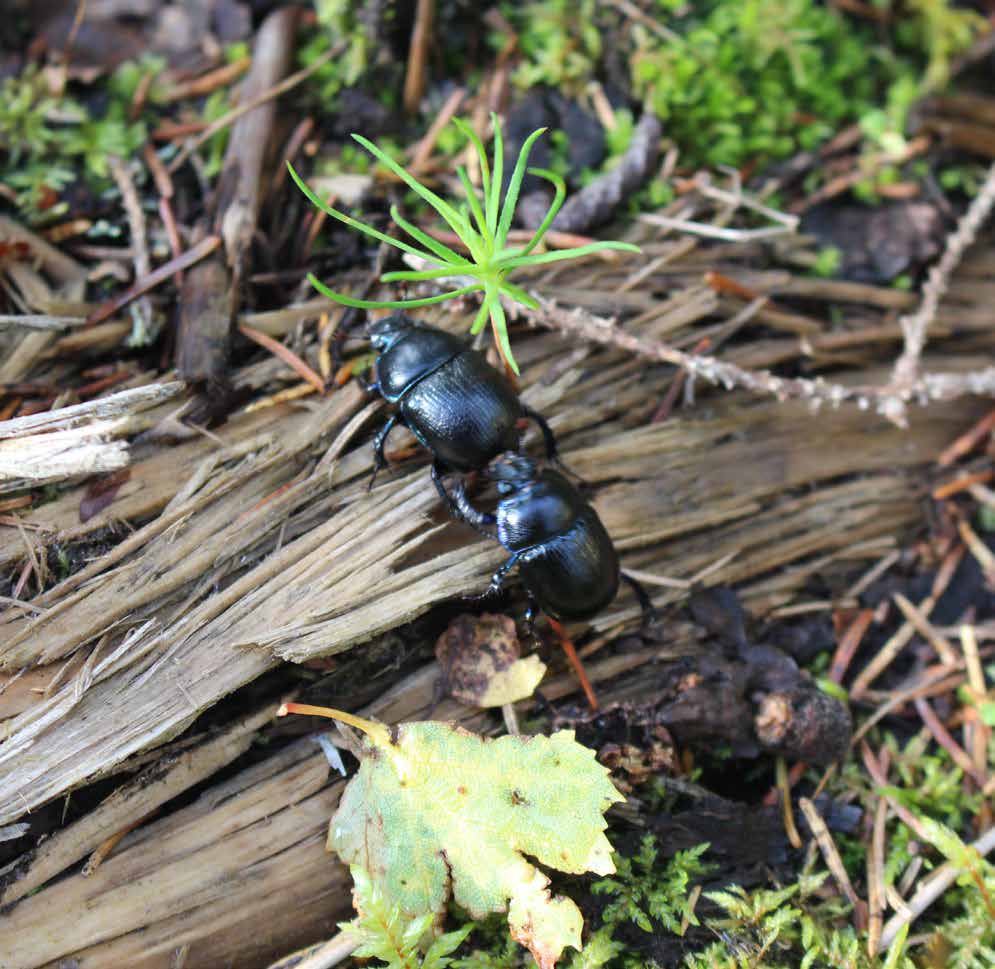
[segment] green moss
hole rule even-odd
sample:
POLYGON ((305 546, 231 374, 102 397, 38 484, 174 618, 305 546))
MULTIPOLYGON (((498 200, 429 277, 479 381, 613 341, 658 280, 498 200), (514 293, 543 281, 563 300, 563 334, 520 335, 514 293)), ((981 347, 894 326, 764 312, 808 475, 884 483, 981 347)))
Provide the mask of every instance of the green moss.
POLYGON ((342 89, 356 84, 368 69, 372 45, 368 26, 360 19, 361 8, 350 0, 316 0, 315 7, 319 28, 299 50, 298 59, 303 67, 309 67, 335 45, 345 43, 342 52, 320 67, 306 84, 309 95, 320 103, 324 111, 334 108, 337 96, 342 89))
MULTIPOLYGON (((587 0, 579 6, 566 0, 536 0, 501 8, 517 28, 524 59, 512 78, 521 89, 547 83, 576 96, 600 70, 602 36, 607 32, 629 66, 632 93, 665 121, 667 134, 680 146, 682 163, 712 167, 767 162, 820 144, 846 124, 860 121, 874 150, 900 148, 909 106, 924 85, 943 79, 952 57, 970 43, 982 24, 977 14, 953 7, 949 0, 910 0, 894 18, 895 32, 889 37, 817 0, 714 0, 694 4, 657 0, 656 29, 587 0)), ((632 127, 609 133, 609 152, 623 152, 632 127)))
POLYGON ((0 180, 14 190, 18 206, 30 221, 61 216, 65 206, 52 204, 53 197, 82 174, 98 192, 110 184, 107 160, 111 154, 126 158, 136 152, 146 139, 147 131, 143 120, 129 120, 128 112, 135 76, 158 68, 155 63, 147 63, 122 65, 108 81, 109 100, 102 114, 96 117, 71 97, 51 93, 44 74, 31 66, 19 76, 4 79, 0 87, 0 180))
MULTIPOLYGON (((520 28, 519 43, 524 59, 514 73, 513 80, 517 87, 525 90, 540 84, 549 84, 568 93, 575 93, 595 75, 594 67, 602 54, 596 0, 540 0, 524 4, 503 4, 502 9, 511 22, 520 28)), ((497 39, 498 46, 504 43, 504 37, 497 39)))
POLYGON ((662 926, 669 932, 683 935, 683 925, 699 924, 687 902, 691 886, 714 867, 700 859, 710 845, 703 844, 689 850, 678 852, 664 864, 658 861, 658 849, 653 835, 645 835, 638 851, 632 858, 616 855, 616 875, 595 882, 592 886, 592 893, 611 896, 602 914, 603 923, 609 927, 630 921, 646 932, 653 932, 655 926, 662 926))

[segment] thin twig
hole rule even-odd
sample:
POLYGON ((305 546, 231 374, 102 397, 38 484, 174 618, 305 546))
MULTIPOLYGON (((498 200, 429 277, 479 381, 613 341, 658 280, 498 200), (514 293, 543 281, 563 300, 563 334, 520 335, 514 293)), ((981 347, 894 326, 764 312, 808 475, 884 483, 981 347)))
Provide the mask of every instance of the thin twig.
MULTIPOLYGON (((912 922, 946 891, 963 872, 962 868, 948 861, 938 868, 924 880, 912 898, 907 901, 907 908, 897 913, 888 921, 883 930, 878 949, 879 953, 886 950, 902 927, 912 922)), ((978 852, 983 858, 995 849, 995 828, 991 828, 983 835, 971 844, 970 848, 978 852)))
POLYGON ((289 91, 317 72, 324 65, 341 54, 345 47, 345 43, 339 43, 321 55, 308 67, 291 75, 254 99, 233 109, 210 124, 186 143, 168 166, 168 171, 173 174, 209 139, 248 112, 265 103, 289 91))
MULTIPOLYGON (((146 279, 152 270, 146 238, 147 232, 146 221, 139 197, 127 166, 123 160, 112 155, 107 158, 108 166, 120 192, 129 224, 135 274, 134 280, 146 279)), ((137 316, 136 323, 145 339, 153 333, 153 307, 146 295, 136 297, 133 309, 137 316)))
MULTIPOLYGON (((599 317, 580 308, 567 309, 536 293, 532 293, 541 306, 536 310, 513 309, 536 324, 575 334, 589 341, 617 347, 640 356, 685 368, 693 375, 730 390, 738 386, 753 392, 769 394, 783 400, 794 398, 806 400, 815 408, 825 404, 835 408, 844 403, 853 403, 866 411, 873 403, 881 413, 895 392, 889 387, 845 386, 820 379, 784 378, 765 370, 751 371, 713 357, 686 353, 661 342, 642 339, 616 326, 613 320, 599 317)), ((923 374, 908 390, 908 397, 922 402, 953 399, 970 394, 995 396, 995 365, 967 374, 923 374)))
POLYGON ((656 213, 648 213, 639 216, 640 221, 665 228, 686 232, 703 237, 736 242, 746 242, 792 234, 794 230, 783 225, 751 229, 725 228, 706 223, 667 217, 656 213))

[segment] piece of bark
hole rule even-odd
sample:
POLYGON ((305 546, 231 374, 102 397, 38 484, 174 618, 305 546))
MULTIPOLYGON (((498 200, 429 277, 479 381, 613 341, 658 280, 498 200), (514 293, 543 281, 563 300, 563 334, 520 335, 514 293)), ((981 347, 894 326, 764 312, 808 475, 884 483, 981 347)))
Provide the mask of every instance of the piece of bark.
POLYGON ((179 327, 176 351, 176 366, 178 375, 188 382, 207 385, 212 388, 223 386, 228 382, 231 345, 231 334, 234 304, 232 279, 222 257, 216 253, 190 269, 185 275, 179 298, 179 327))
MULTIPOLYGON (((225 412, 230 391, 229 365, 233 324, 240 304, 240 290, 246 274, 252 240, 256 231, 263 181, 263 170, 271 144, 278 103, 270 99, 237 119, 233 125, 219 181, 209 209, 210 231, 219 232, 224 242, 225 256, 214 254, 186 275, 181 296, 176 359, 178 374, 187 381, 207 384, 211 413, 225 412)), ((273 87, 283 79, 290 70, 299 8, 293 6, 275 9, 259 28, 254 47, 251 71, 240 88, 240 96, 249 102, 273 87)), ((207 227, 201 226, 201 235, 207 234, 207 227)))
MULTIPOLYGON (((581 233, 607 222, 621 202, 638 189, 654 170, 659 154, 659 144, 662 132, 662 122, 650 112, 645 112, 634 130, 631 143, 618 165, 569 197, 553 221, 551 228, 556 231, 581 233)), ((548 196, 538 200, 537 193, 522 200, 521 219, 526 228, 537 229, 548 207, 548 196)))

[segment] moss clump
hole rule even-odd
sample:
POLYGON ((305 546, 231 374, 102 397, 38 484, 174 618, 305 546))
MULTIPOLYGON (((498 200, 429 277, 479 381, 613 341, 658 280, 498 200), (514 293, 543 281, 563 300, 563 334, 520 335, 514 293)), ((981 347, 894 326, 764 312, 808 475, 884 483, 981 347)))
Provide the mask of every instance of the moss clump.
POLYGON ((76 100, 52 89, 47 75, 31 66, 19 76, 7 78, 0 84, 0 182, 12 189, 17 206, 31 220, 62 215, 65 207, 58 202, 58 194, 82 173, 97 192, 110 184, 107 156, 129 157, 140 148, 147 135, 145 123, 128 119, 127 73, 135 65, 123 65, 110 80, 106 106, 100 116, 94 116, 76 100))
POLYGON ((579 6, 566 0, 539 0, 523 4, 504 4, 503 10, 517 27, 524 59, 513 78, 524 89, 543 82, 577 95, 589 80, 602 75, 602 34, 610 34, 613 48, 630 68, 630 93, 665 121, 667 134, 680 146, 683 162, 711 167, 762 163, 813 147, 836 133, 842 125, 867 118, 870 137, 901 136, 909 103, 928 84, 938 83, 946 76, 951 58, 971 42, 982 24, 977 14, 952 7, 949 0, 912 0, 894 11, 892 36, 883 36, 819 0, 713 0, 692 4, 670 0, 658 0, 650 14, 657 27, 587 1, 579 6))

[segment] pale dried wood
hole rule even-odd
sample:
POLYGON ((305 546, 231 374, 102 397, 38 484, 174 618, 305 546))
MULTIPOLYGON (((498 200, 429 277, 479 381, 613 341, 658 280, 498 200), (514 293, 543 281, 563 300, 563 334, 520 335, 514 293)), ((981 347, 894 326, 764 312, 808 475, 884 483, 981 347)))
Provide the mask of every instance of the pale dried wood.
POLYGON ((26 862, 17 865, 16 878, 5 888, 0 888, 0 904, 6 905, 23 898, 90 853, 105 839, 148 815, 172 798, 207 778, 245 752, 251 744, 257 731, 275 716, 277 704, 272 705, 234 721, 216 736, 193 748, 172 754, 168 752, 153 765, 117 790, 89 814, 45 840, 26 862))
POLYGON ((123 391, 90 401, 28 416, 0 422, 0 440, 80 427, 90 421, 105 420, 140 411, 177 396, 185 387, 179 380, 165 383, 154 384, 123 391))
POLYGON ((108 472, 125 467, 129 461, 128 444, 124 441, 115 439, 127 424, 119 420, 97 420, 86 426, 0 442, 0 490, 13 490, 85 475, 108 472))
MULTIPOLYGON (((423 469, 397 475, 368 495, 358 478, 370 468, 368 445, 344 452, 331 473, 321 469, 294 481, 303 458, 325 448, 330 437, 342 434, 360 399, 356 393, 332 396, 296 422, 284 421, 284 436, 223 474, 224 486, 194 494, 173 509, 176 523, 158 532, 103 574, 95 562, 84 585, 57 587, 38 600, 47 610, 36 616, 13 616, 3 627, 2 667, 52 662, 112 631, 111 645, 91 672, 84 692, 77 681, 9 722, 9 738, 0 748, 0 824, 183 730, 201 710, 285 658, 298 661, 345 650, 422 613, 438 601, 478 591, 505 555, 492 543, 478 542, 468 528, 445 521, 423 469), (248 559, 258 563, 221 591, 205 598, 193 591, 210 586, 248 559), (131 634, 127 647, 115 646, 126 629, 147 614, 156 617, 131 634), (278 551, 271 551, 282 528, 286 539, 278 551)), ((555 428, 565 436, 565 458, 587 481, 604 483, 595 502, 630 563, 650 571, 686 578, 731 550, 738 554, 711 580, 743 582, 780 566, 895 530, 916 519, 915 484, 897 472, 926 462, 981 409, 968 403, 938 406, 923 415, 912 436, 876 423, 872 448, 865 445, 868 416, 844 410, 813 419, 803 406, 725 398, 710 415, 623 431, 613 417, 646 397, 625 363, 579 383, 575 374, 529 388, 525 396, 543 409, 557 395, 555 428), (826 483, 797 498, 794 489, 826 483), (857 472, 863 476, 837 485, 832 481, 857 472)), ((602 631, 637 613, 627 595, 592 624, 602 631)))

